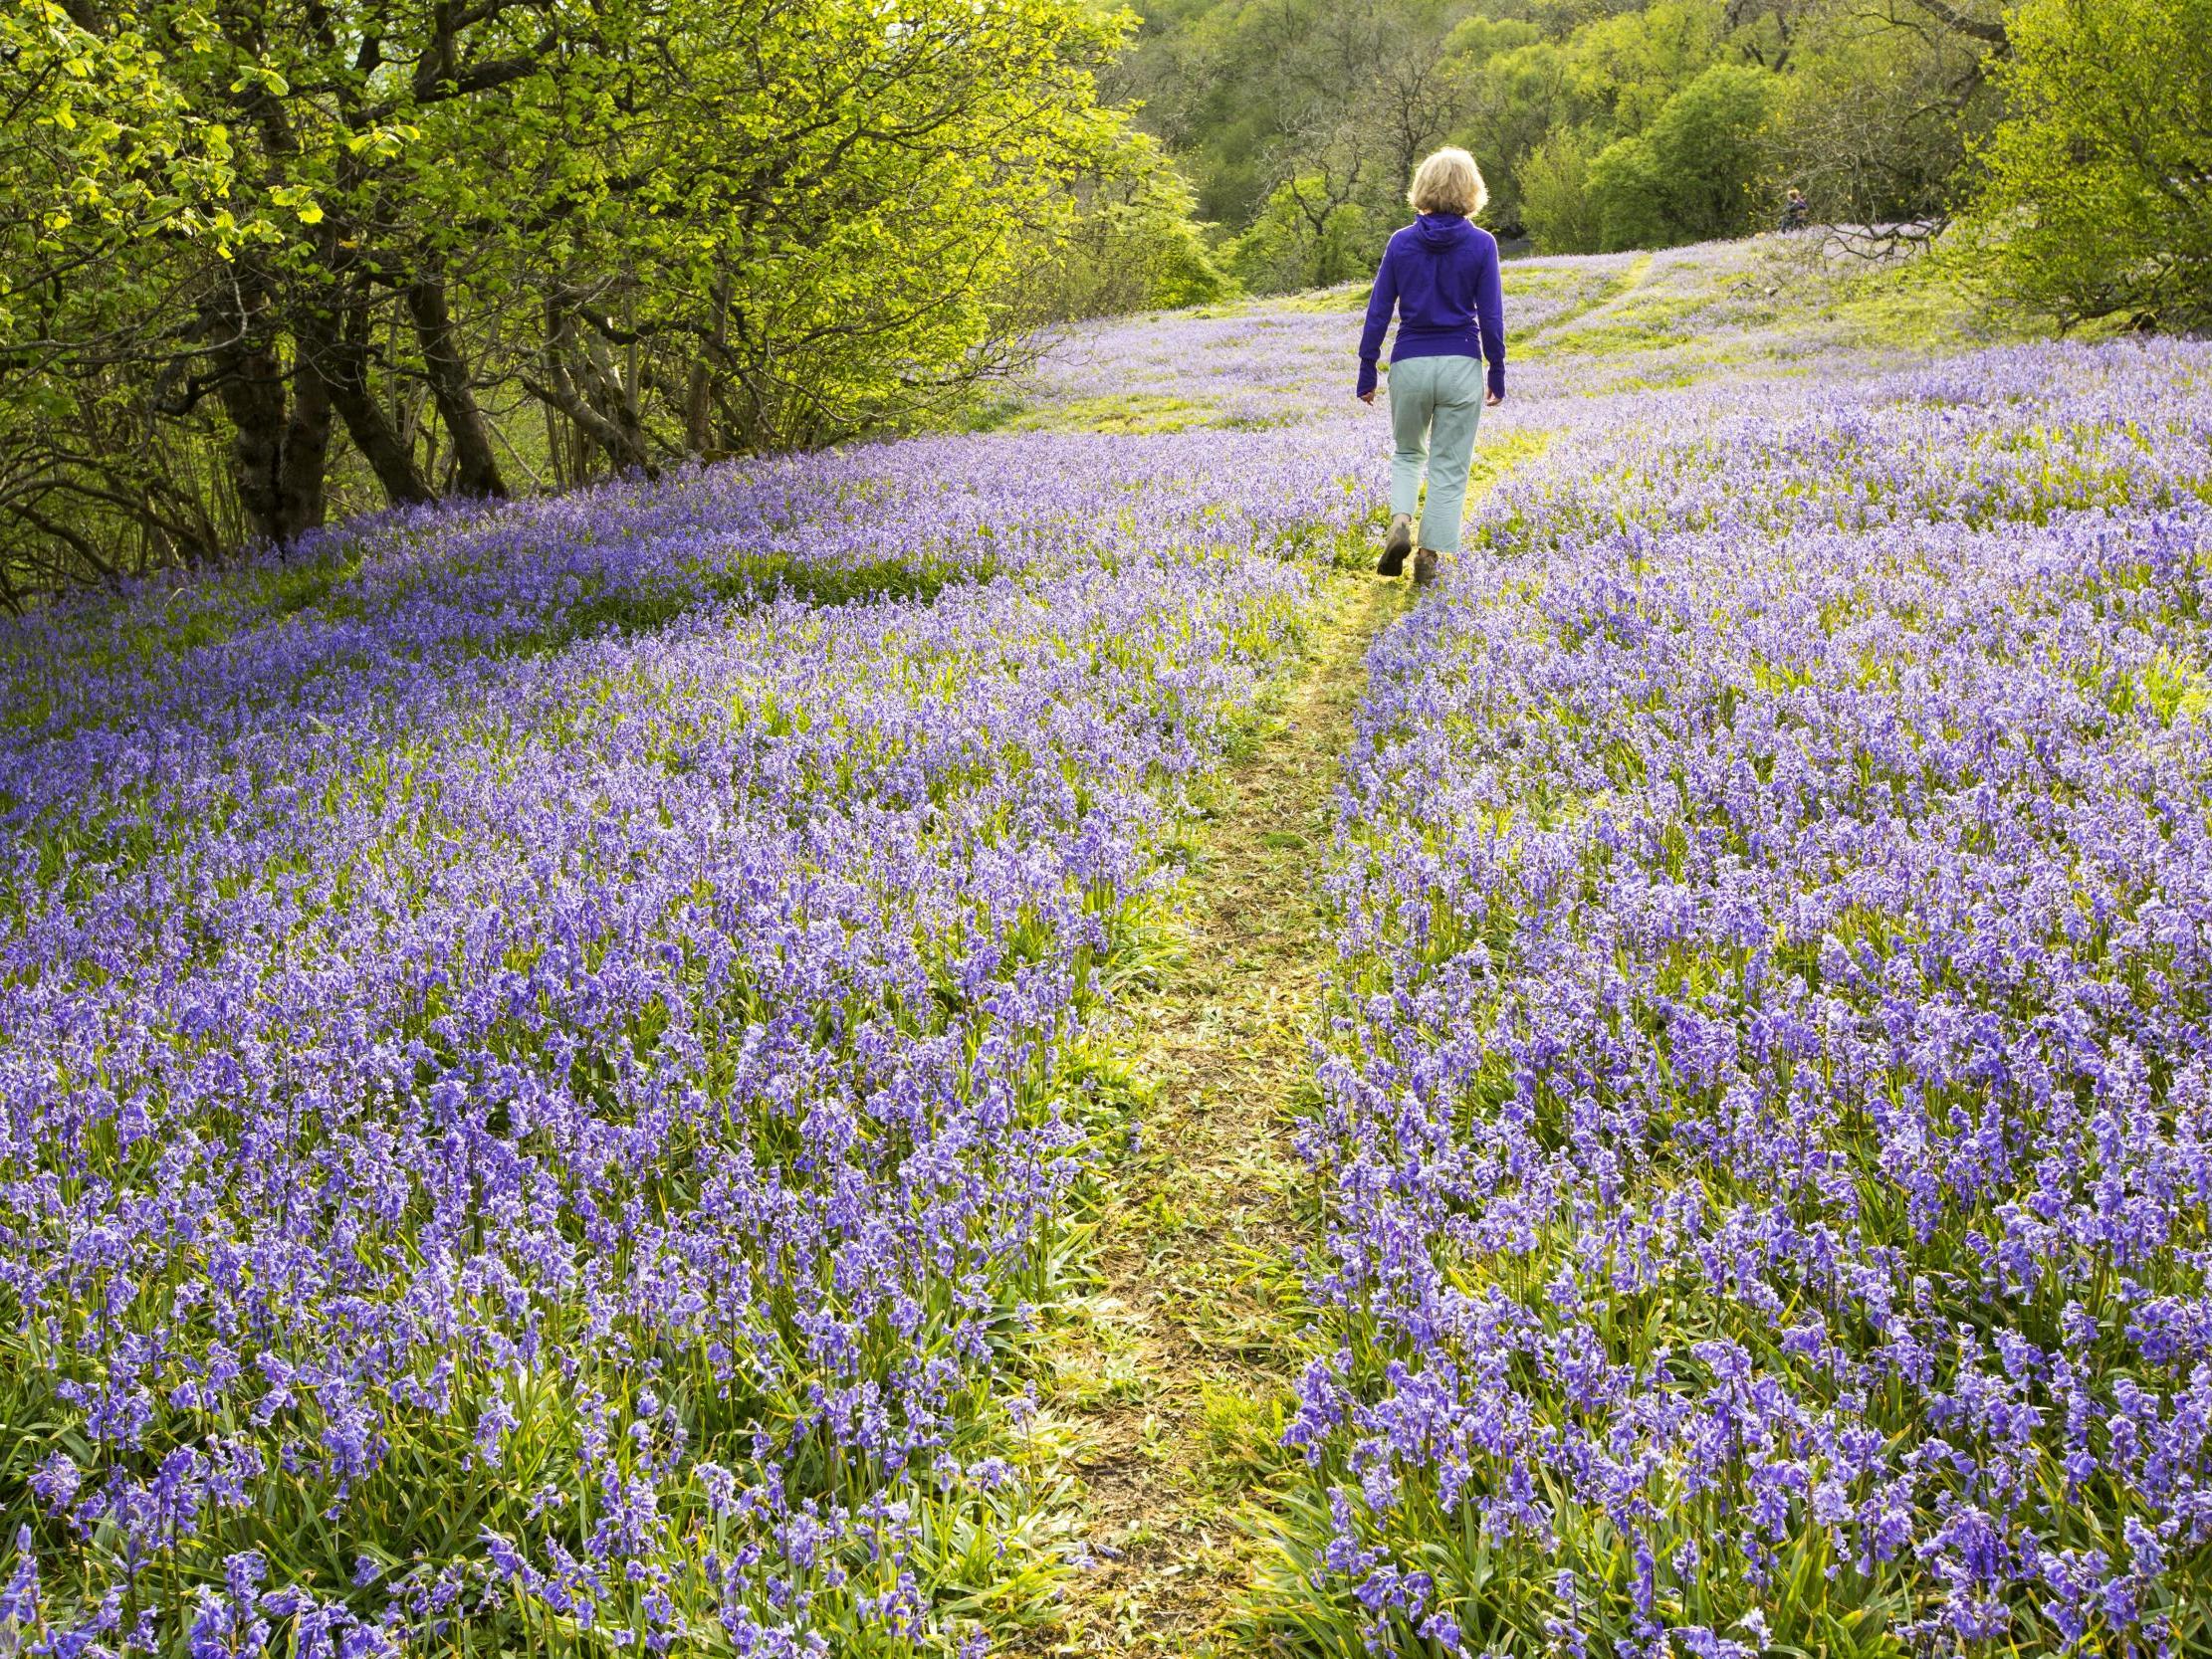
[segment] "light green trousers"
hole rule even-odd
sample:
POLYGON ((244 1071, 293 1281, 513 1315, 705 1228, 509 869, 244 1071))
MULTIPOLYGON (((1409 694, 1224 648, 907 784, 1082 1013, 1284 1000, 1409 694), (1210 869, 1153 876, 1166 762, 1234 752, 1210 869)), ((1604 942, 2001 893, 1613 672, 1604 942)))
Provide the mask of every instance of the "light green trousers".
POLYGON ((1420 356, 1392 363, 1387 379, 1394 440, 1391 487, 1391 513, 1412 516, 1420 502, 1425 469, 1428 488, 1417 544, 1446 554, 1457 551, 1474 444, 1484 397, 1483 363, 1477 356, 1420 356))

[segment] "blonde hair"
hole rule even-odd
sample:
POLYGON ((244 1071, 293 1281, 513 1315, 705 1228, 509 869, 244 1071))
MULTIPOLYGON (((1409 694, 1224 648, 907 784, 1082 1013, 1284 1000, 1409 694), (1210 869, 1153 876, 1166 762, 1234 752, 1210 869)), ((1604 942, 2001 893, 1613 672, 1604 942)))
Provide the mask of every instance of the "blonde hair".
POLYGON ((1482 210, 1487 201, 1486 184, 1470 153, 1460 147, 1446 147, 1434 152, 1421 162, 1414 176, 1407 200, 1418 214, 1450 214, 1471 218, 1482 210))

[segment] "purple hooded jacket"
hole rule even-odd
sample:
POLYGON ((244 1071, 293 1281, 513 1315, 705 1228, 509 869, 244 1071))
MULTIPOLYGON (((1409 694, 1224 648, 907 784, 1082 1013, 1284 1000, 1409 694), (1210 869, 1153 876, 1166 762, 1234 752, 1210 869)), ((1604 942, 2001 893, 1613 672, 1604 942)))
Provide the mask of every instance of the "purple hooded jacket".
POLYGON ((1358 392, 1363 397, 1375 389, 1381 346, 1395 307, 1401 319, 1392 360, 1443 355, 1479 356, 1486 359, 1489 392, 1502 397, 1504 389, 1504 332, 1499 258, 1494 237, 1460 216, 1425 214, 1392 236, 1376 276, 1361 340, 1358 392))

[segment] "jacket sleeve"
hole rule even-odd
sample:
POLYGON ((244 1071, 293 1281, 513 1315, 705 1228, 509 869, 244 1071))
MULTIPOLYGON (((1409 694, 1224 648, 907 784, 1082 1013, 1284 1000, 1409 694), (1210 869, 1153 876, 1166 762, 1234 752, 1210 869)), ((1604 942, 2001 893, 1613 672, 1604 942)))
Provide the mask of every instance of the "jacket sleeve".
POLYGON ((1478 277, 1476 299, 1477 318, 1483 355, 1487 363, 1487 384, 1489 392, 1502 397, 1504 392, 1505 345, 1500 261, 1493 241, 1483 270, 1478 277))
POLYGON ((1364 397, 1377 387, 1379 353, 1399 295, 1393 259, 1396 243, 1386 249, 1376 276, 1367 309, 1359 351, 1358 395, 1364 397))

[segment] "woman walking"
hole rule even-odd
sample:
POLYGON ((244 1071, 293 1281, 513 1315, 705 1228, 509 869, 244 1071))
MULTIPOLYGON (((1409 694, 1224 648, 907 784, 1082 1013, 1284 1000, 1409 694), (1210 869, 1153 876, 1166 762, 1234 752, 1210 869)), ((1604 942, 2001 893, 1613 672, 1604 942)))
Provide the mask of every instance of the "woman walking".
POLYGON ((1471 156, 1461 148, 1443 148, 1421 162, 1408 197, 1419 218, 1391 238, 1376 277, 1363 329, 1357 396, 1372 405, 1376 394, 1380 349, 1395 307, 1400 321, 1391 359, 1389 399, 1394 438, 1390 530, 1378 569, 1385 576, 1399 575, 1414 541, 1413 515, 1421 507, 1420 533, 1413 580, 1423 586, 1435 580, 1440 558, 1457 550, 1473 446, 1482 406, 1500 404, 1504 396, 1503 309, 1497 246, 1493 237, 1470 221, 1486 202, 1486 186, 1471 156), (1480 366, 1488 361, 1486 395, 1480 366))

